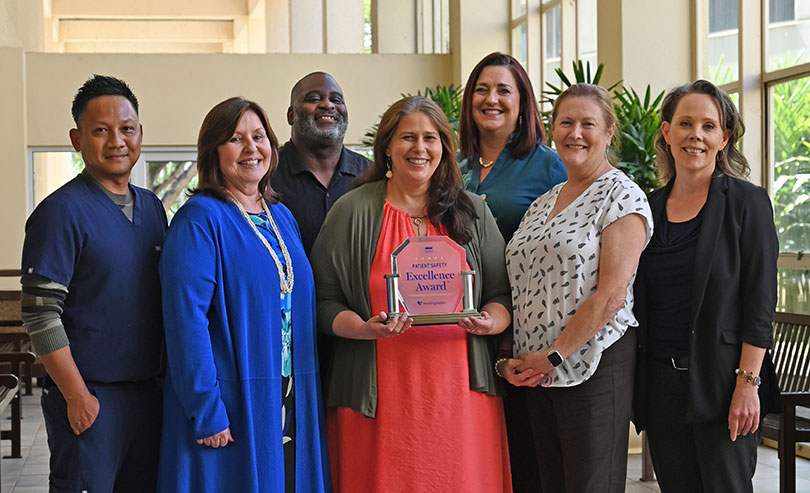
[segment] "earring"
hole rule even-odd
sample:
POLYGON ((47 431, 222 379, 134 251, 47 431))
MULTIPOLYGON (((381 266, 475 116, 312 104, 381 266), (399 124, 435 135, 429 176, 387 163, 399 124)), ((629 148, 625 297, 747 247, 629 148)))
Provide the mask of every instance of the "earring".
POLYGON ((390 156, 386 156, 387 162, 387 170, 385 174, 386 179, 391 179, 393 176, 392 168, 391 164, 391 160, 390 156))
POLYGON ((522 126, 523 119, 522 114, 519 114, 518 125, 521 126, 522 126))

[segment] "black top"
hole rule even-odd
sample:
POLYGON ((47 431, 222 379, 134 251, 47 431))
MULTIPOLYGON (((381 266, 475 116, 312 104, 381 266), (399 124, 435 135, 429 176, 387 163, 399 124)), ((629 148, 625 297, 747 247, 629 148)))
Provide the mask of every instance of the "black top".
POLYGON ((691 325, 691 302, 695 257, 702 220, 702 210, 693 219, 679 223, 669 222, 665 208, 654 227, 655 233, 644 255, 647 292, 647 309, 649 328, 649 355, 654 358, 665 358, 685 356, 689 354, 690 329, 691 325))
POLYGON ((272 177, 271 184, 273 189, 281 195, 281 201, 291 212, 299 225, 305 251, 308 257, 313 244, 328 211, 338 198, 351 189, 356 178, 365 171, 370 161, 363 156, 344 147, 334 174, 327 189, 323 186, 302 161, 294 144, 290 140, 280 148, 278 168, 272 177))

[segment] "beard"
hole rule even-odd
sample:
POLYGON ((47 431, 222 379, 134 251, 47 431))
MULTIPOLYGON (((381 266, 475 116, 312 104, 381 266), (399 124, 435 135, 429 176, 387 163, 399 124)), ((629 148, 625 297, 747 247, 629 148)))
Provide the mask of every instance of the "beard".
POLYGON ((295 120, 293 125, 296 135, 305 136, 324 145, 341 144, 346 133, 348 122, 345 116, 337 112, 334 113, 335 121, 335 125, 326 128, 322 128, 317 125, 316 120, 318 114, 310 114, 296 108, 294 110, 295 120))

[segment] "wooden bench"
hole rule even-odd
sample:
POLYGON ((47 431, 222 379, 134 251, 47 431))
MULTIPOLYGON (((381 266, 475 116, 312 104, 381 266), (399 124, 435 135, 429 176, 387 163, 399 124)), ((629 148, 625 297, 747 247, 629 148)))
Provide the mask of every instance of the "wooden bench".
POLYGON ((797 442, 810 442, 810 315, 785 313, 777 313, 774 322, 774 346, 772 354, 780 389, 782 410, 781 414, 772 414, 765 417, 762 424, 762 437, 778 441, 778 451, 780 462, 780 492, 795 492, 796 473, 795 450, 797 442))
MULTIPOLYGON (((0 439, 7 439, 11 441, 11 454, 7 457, 14 458, 21 458, 21 422, 22 418, 21 407, 21 398, 18 391, 11 401, 11 430, 0 430, 0 439)), ((24 363, 32 364, 35 358, 34 354, 30 352, 12 352, 10 353, 0 353, 0 363, 6 363, 10 365, 12 375, 19 379, 20 368, 24 363)))
MULTIPOLYGON (((23 328, 20 311, 21 290, 0 290, 0 352, 24 352, 32 350, 30 340, 23 328)), ((32 380, 35 376, 40 378, 44 376, 44 369, 38 362, 34 364, 23 364, 22 373, 18 375, 24 385, 25 395, 32 395, 32 380)), ((7 271, 0 270, 0 274, 7 271)))
POLYGON ((8 374, 0 374, 0 413, 2 413, 15 398, 19 399, 18 392, 19 394, 20 383, 16 376, 8 374))

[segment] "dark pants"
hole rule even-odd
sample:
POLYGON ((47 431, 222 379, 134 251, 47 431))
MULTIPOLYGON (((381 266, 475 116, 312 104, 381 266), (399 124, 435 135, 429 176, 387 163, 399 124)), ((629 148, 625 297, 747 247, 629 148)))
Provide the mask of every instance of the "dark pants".
POLYGON ((50 451, 50 473, 49 480, 51 492, 146 492, 155 491, 156 487, 159 447, 162 418, 162 390, 155 381, 138 383, 116 384, 87 384, 89 391, 98 399, 100 407, 98 417, 89 429, 77 437, 71 430, 67 416, 67 407, 63 396, 56 385, 46 383, 41 400, 50 451))
POLYGON ((555 493, 566 492, 624 492, 626 483, 627 453, 633 390, 635 358, 635 330, 631 328, 621 339, 604 351, 595 373, 586 381, 574 387, 530 388, 527 394, 543 492, 555 493))
POLYGON ((509 450, 513 493, 535 493, 539 491, 541 486, 536 452, 532 434, 527 432, 531 426, 525 387, 515 387, 508 384, 508 393, 504 398, 504 410, 509 450))
POLYGON ((661 491, 665 493, 730 492, 740 493, 753 491, 752 480, 756 466, 759 432, 739 437, 733 443, 730 438, 727 421, 702 423, 685 423, 689 401, 688 388, 688 371, 675 370, 669 362, 651 362, 648 373, 650 381, 648 422, 646 428, 653 463, 661 491))

